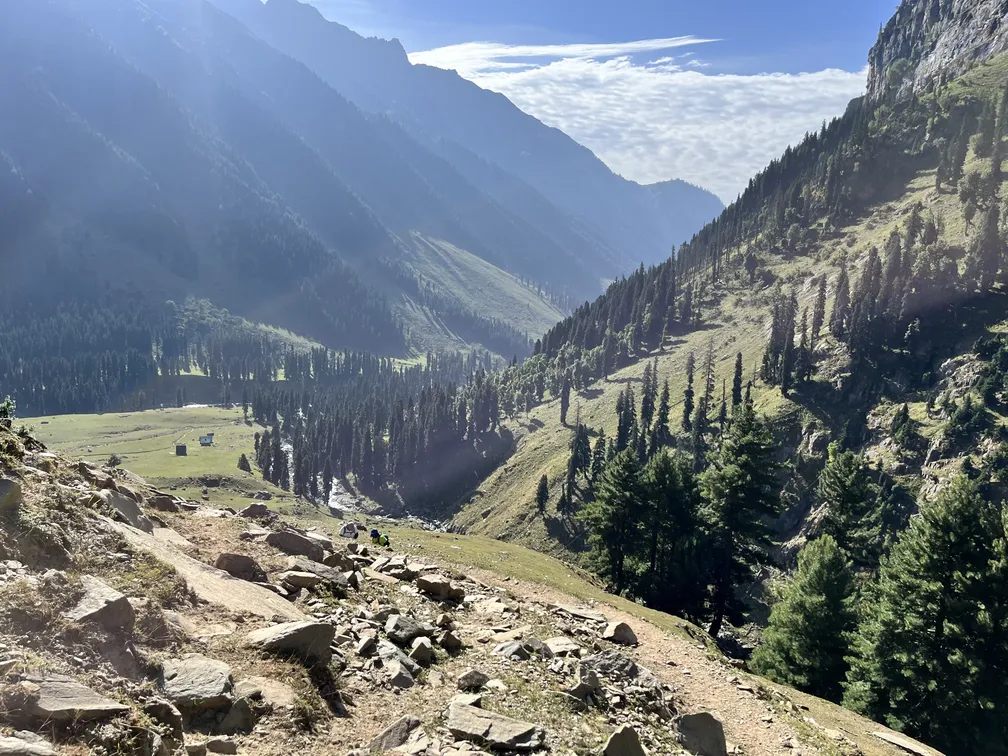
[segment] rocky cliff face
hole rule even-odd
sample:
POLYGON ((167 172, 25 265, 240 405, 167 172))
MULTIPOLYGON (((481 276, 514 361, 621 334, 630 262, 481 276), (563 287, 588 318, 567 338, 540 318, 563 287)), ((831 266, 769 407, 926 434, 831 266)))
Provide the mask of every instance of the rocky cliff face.
POLYGON ((869 55, 868 95, 876 98, 892 87, 919 89, 943 76, 949 77, 960 73, 976 61, 985 59, 1008 49, 1008 0, 903 0, 893 16, 881 32, 869 55))

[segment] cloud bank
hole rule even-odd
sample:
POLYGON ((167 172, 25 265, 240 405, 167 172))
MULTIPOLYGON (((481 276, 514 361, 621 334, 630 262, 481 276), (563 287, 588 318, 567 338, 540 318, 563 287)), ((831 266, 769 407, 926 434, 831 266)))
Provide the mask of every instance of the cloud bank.
POLYGON ((757 171, 824 121, 842 113, 848 101, 864 91, 867 71, 851 72, 834 69, 805 73, 718 74, 706 72, 711 64, 683 47, 702 47, 717 40, 679 37, 611 44, 519 45, 473 42, 410 54, 410 61, 453 70, 485 88, 502 93, 523 110, 566 133, 588 147, 620 175, 645 183, 678 177, 713 190, 726 202, 733 200, 757 171))

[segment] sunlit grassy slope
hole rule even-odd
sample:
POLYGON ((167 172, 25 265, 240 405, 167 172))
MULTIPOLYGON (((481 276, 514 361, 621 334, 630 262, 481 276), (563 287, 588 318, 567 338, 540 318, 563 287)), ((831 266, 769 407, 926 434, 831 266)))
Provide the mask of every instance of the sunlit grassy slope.
MULTIPOLYGON (((520 439, 516 454, 484 481, 477 492, 454 517, 454 525, 464 531, 514 541, 570 559, 575 529, 556 515, 555 507, 565 475, 572 429, 559 424, 559 401, 550 401, 511 423, 520 439), (551 496, 546 518, 538 516, 534 500, 538 482, 543 473, 549 478, 551 496)), ((597 383, 580 396, 573 396, 568 422, 572 423, 578 408, 583 422, 594 432, 603 429, 610 439, 616 431, 616 399, 627 383, 633 384, 638 402, 645 363, 658 357, 660 379, 669 379, 673 404, 672 419, 676 428, 681 419, 687 353, 695 352, 697 375, 694 387, 698 396, 702 391, 702 369, 709 339, 715 354, 715 394, 711 414, 716 417, 724 381, 730 394, 736 352, 742 352, 746 380, 752 379, 761 359, 770 324, 769 289, 737 281, 716 290, 704 307, 704 328, 665 344, 665 348, 597 383)), ((863 259, 873 245, 882 250, 891 231, 904 223, 912 207, 919 202, 944 223, 944 238, 957 256, 969 241, 961 206, 955 192, 935 190, 935 169, 926 166, 910 179, 902 189, 820 244, 810 254, 787 259, 777 255, 760 260, 787 291, 797 291, 800 311, 807 306, 811 318, 818 276, 825 274, 833 282, 842 256, 847 256, 852 285, 860 275, 863 259)), ((946 96, 1000 92, 1008 79, 1008 54, 972 71, 953 85, 946 96)), ((827 411, 810 404, 800 405, 756 381, 753 395, 758 410, 772 419, 802 421, 827 411)), ((978 334, 976 322, 950 323, 946 338, 953 353, 967 352, 978 334)), ((907 396, 916 419, 922 419, 925 397, 907 396)), ((1002 326, 1003 313, 986 313, 985 327, 995 331, 1002 326)), ((985 169, 989 161, 979 161, 971 153, 964 170, 985 169)), ((926 436, 936 430, 936 421, 924 421, 920 431, 926 436)), ((833 292, 831 285, 827 305, 828 318, 833 292)), ((886 461, 877 453, 877 462, 886 461)))

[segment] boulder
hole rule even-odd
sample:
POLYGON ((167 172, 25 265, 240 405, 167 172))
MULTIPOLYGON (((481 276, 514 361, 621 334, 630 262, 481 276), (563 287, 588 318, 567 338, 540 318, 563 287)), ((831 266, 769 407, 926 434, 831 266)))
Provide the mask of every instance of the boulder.
POLYGON ((256 502, 251 504, 243 509, 239 510, 238 515, 245 518, 252 519, 267 518, 273 515, 268 506, 260 502, 256 502))
POLYGON ((403 646, 412 643, 413 640, 428 633, 417 621, 406 615, 399 614, 389 617, 384 628, 386 634, 390 640, 398 645, 403 646))
POLYGON ((398 660, 394 660, 389 663, 385 667, 390 685, 396 688, 403 689, 411 688, 414 684, 414 678, 412 674, 402 662, 398 660))
POLYGON ((227 573, 236 578, 258 583, 267 582, 267 577, 265 572, 253 558, 245 555, 230 553, 221 553, 215 562, 215 567, 227 573))
POLYGON ((335 552, 336 550, 333 540, 330 537, 315 531, 306 531, 303 535, 308 539, 320 546, 325 552, 335 552))
POLYGON ((411 646, 409 657, 422 666, 426 666, 432 663, 434 658, 432 645, 430 639, 425 636, 421 636, 414 639, 411 646))
POLYGON ((520 641, 511 641, 497 645, 493 650, 493 654, 515 661, 525 661, 530 659, 530 653, 520 641))
POLYGON ((100 580, 90 575, 83 575, 80 580, 85 593, 77 605, 63 615, 67 620, 80 623, 93 622, 110 631, 121 630, 131 630, 135 621, 135 610, 126 596, 113 589, 100 580))
POLYGON ((226 754, 233 755, 238 753, 238 746, 229 736, 216 736, 207 740, 205 744, 205 750, 211 753, 226 754))
POLYGON ((311 621, 299 621, 280 624, 254 631, 246 637, 247 644, 263 651, 294 656, 307 663, 315 663, 328 664, 332 656, 330 648, 335 635, 335 628, 330 623, 311 621))
POLYGON ((112 489, 103 489, 93 495, 116 513, 120 519, 135 528, 151 535, 154 531, 154 524, 143 512, 138 502, 126 495, 112 489))
POLYGON ((291 531, 273 531, 266 536, 267 543, 285 553, 293 555, 304 556, 313 561, 321 562, 324 556, 324 549, 316 542, 298 533, 291 531))
POLYGON ((222 709, 231 706, 233 686, 230 667, 226 663, 196 654, 191 654, 179 659, 170 659, 163 662, 159 685, 166 698, 181 710, 191 712, 222 709))
POLYGON ((608 739, 602 751, 602 756, 648 756, 635 729, 628 725, 622 725, 608 739))
POLYGON ((446 630, 436 636, 436 641, 439 646, 450 653, 458 651, 463 648, 463 643, 460 637, 454 631, 446 630))
POLYGON ((440 574, 429 574, 417 576, 416 585, 421 592, 440 600, 453 601, 462 601, 465 597, 465 590, 459 585, 440 574))
POLYGON ((321 577, 309 572, 304 572, 291 570, 279 573, 276 578, 282 586, 297 589, 311 589, 323 582, 321 577))
POLYGON ((406 744, 414 730, 421 725, 419 719, 411 715, 404 715, 372 739, 368 747, 371 752, 378 753, 394 750, 406 744))
POLYGON ((602 638, 611 642, 619 644, 632 646, 637 644, 637 638, 630 626, 624 622, 610 622, 603 631, 602 638))
POLYGON ((723 726, 720 720, 709 712, 701 712, 696 714, 681 716, 677 723, 684 747, 689 751, 697 756, 727 756, 727 746, 723 726))
POLYGON ((320 578, 327 583, 327 587, 338 597, 345 597, 349 584, 348 579, 338 569, 330 567, 320 562, 315 562, 300 556, 290 556, 287 561, 287 569, 295 572, 310 573, 320 578))
POLYGON ((449 704, 459 704, 481 708, 483 695, 480 693, 458 693, 453 696, 449 704))
POLYGON ((26 682, 37 687, 38 697, 30 699, 27 708, 28 714, 39 720, 58 723, 73 722, 85 722, 107 718, 128 713, 130 708, 98 693, 68 677, 54 675, 46 677, 29 676, 26 682))
POLYGON ((0 514, 13 513, 17 512, 22 500, 22 490, 19 482, 8 478, 0 478, 0 514))
POLYGON ((347 552, 336 551, 332 553, 326 554, 323 560, 323 564, 328 567, 332 568, 341 572, 350 571, 356 569, 356 563, 347 552))
POLYGON ((153 496, 149 501, 150 506, 160 512, 176 513, 180 510, 178 504, 174 498, 166 494, 158 493, 153 496))
POLYGON ((580 645, 570 638, 563 636, 552 638, 543 641, 545 645, 554 656, 565 657, 573 657, 580 656, 582 650, 580 645))
POLYGON ((248 698, 241 697, 235 700, 228 712, 220 722, 218 729, 221 733, 230 734, 251 732, 255 725, 255 716, 248 698))
POLYGON ((457 686, 459 690, 470 692, 477 692, 489 681, 490 677, 481 671, 474 669, 469 669, 461 674, 457 679, 457 686))
POLYGON ((58 756, 56 751, 45 739, 30 732, 19 732, 12 736, 6 737, 0 737, 0 756, 58 756))
POLYGON ((558 605, 556 608, 560 613, 569 615, 574 618, 602 624, 607 621, 605 615, 593 610, 569 605, 558 605))
POLYGON ((542 747, 545 737, 543 729, 536 725, 516 720, 472 706, 455 703, 449 706, 448 729, 456 739, 468 741, 495 749, 518 751, 533 751, 542 747))

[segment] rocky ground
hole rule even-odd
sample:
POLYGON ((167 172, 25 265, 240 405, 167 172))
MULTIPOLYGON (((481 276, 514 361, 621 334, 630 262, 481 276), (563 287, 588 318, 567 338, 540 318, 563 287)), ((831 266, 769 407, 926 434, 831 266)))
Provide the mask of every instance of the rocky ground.
POLYGON ((843 732, 820 726, 789 698, 707 650, 703 637, 690 642, 605 607, 580 606, 539 586, 506 582, 484 573, 461 574, 401 553, 294 527, 256 501, 238 513, 187 501, 153 489, 126 473, 63 459, 0 428, 0 754, 302 754, 398 753, 434 756, 537 752, 564 754, 852 754, 862 752, 843 732))

